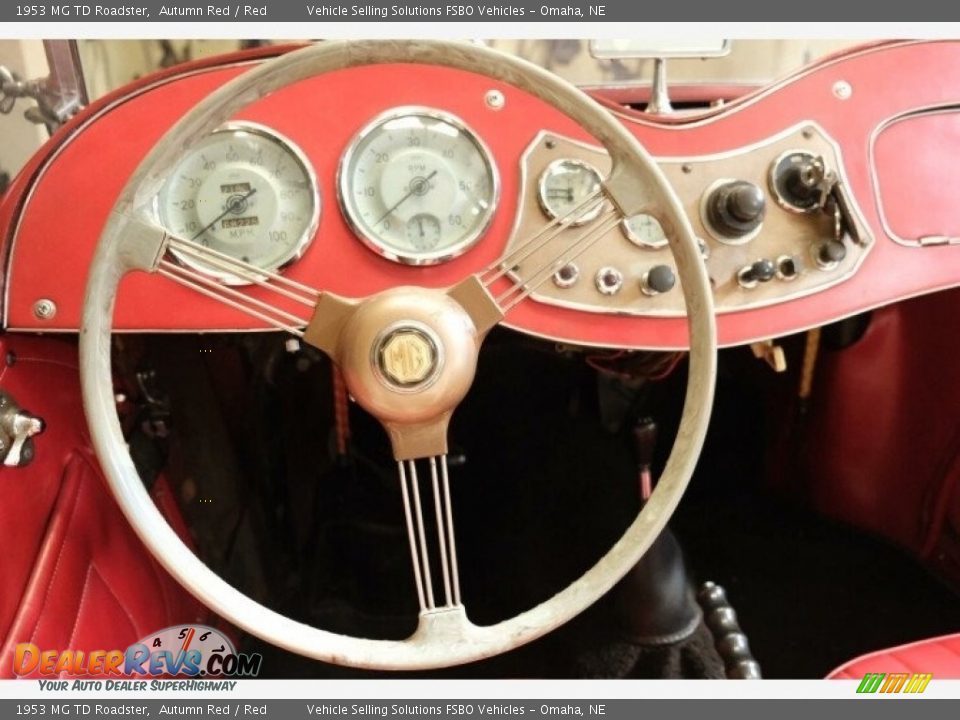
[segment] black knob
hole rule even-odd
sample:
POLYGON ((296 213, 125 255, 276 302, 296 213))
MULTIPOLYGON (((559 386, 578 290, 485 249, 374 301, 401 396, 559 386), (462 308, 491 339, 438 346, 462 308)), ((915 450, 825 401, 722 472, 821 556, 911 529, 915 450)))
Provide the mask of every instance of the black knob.
POLYGON ((744 181, 731 181, 721 185, 712 191, 707 202, 707 218, 711 226, 722 235, 732 238, 739 238, 750 233, 759 227, 765 215, 766 203, 763 191, 755 184, 744 181))
POLYGON ((829 240, 820 244, 817 253, 818 262, 823 266, 831 266, 842 261, 846 255, 846 249, 842 242, 835 240, 829 240))
POLYGON ((751 265, 743 267, 737 275, 738 282, 743 287, 748 289, 753 287, 758 283, 764 283, 769 281, 776 276, 776 265, 770 259, 760 258, 751 265))
POLYGON ((761 258, 756 261, 750 266, 748 266, 742 274, 743 280, 747 282, 767 282, 773 279, 776 274, 776 266, 770 259, 761 258))
POLYGON ((674 272, 670 266, 666 265, 657 265, 652 268, 644 275, 641 283, 643 292, 650 295, 654 295, 667 292, 675 286, 676 280, 674 272))
POLYGON ((35 456, 35 448, 33 439, 30 438, 25 441, 20 453, 20 458, 18 464, 19 467, 23 467, 31 463, 35 456))

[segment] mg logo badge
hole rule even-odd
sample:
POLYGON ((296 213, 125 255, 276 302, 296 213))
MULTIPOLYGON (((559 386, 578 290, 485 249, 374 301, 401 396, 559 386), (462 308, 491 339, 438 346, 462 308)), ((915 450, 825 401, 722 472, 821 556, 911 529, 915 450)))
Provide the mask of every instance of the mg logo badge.
POLYGON ((439 367, 440 357, 438 343, 433 334, 425 326, 402 324, 385 332, 376 344, 374 361, 382 377, 388 384, 400 389, 411 390, 419 388, 434 378, 439 367))

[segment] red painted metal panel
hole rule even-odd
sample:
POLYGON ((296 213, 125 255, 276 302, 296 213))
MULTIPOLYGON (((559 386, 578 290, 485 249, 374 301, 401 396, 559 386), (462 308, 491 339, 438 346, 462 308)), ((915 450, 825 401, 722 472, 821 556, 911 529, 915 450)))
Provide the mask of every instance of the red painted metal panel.
MULTIPOLYGON (((288 271, 293 278, 345 295, 358 296, 399 284, 443 286, 485 266, 501 252, 514 217, 519 153, 541 128, 582 138, 571 122, 537 100, 510 88, 502 88, 508 98, 504 110, 492 111, 481 100, 493 83, 484 77, 442 68, 395 65, 346 70, 306 81, 257 103, 241 115, 277 128, 304 148, 319 174, 324 210, 316 241, 305 257, 288 271), (408 268, 385 261, 360 245, 342 220, 334 195, 336 163, 353 132, 384 108, 405 104, 436 106, 459 115, 490 144, 503 177, 503 200, 486 238, 458 261, 431 268, 408 268)), ((960 77, 960 42, 889 44, 839 56, 695 120, 654 122, 624 110, 620 116, 655 156, 695 156, 752 144, 808 119, 819 123, 841 145, 852 190, 878 243, 854 277, 819 294, 767 308, 723 315, 718 321, 721 343, 732 344, 791 332, 896 300, 954 285, 960 280, 960 247, 905 248, 886 238, 879 218, 871 175, 869 137, 888 118, 922 107, 955 104, 960 98, 960 77), (854 92, 842 101, 832 90, 837 81, 849 82, 854 92)), ((86 269, 107 213, 120 187, 149 148, 185 110, 241 70, 222 67, 182 78, 133 97, 81 130, 50 164, 28 198, 12 252, 6 313, 10 327, 41 328, 31 312, 38 296, 56 299, 60 311, 48 327, 76 330, 86 269)), ((631 318, 585 314, 526 301, 511 314, 508 324, 532 333, 584 343, 653 347, 684 346, 687 324, 681 319, 631 318)), ((117 326, 132 329, 217 329, 258 327, 257 322, 158 278, 135 277, 127 279, 120 295, 117 326)), ((908 137, 878 158, 883 175, 894 174, 914 161, 908 137)), ((923 215, 930 199, 922 191, 913 193, 914 212, 923 215)), ((946 148, 941 159, 947 177, 954 152, 946 148)), ((25 192, 21 184, 11 196, 25 192)))
POLYGON ((960 184, 951 165, 952 149, 960 148, 960 108, 951 110, 933 111, 906 117, 889 125, 878 134, 874 146, 874 156, 877 172, 877 192, 883 216, 890 234, 908 242, 914 242, 923 237, 939 236, 960 238, 960 214, 957 209, 960 184), (904 153, 909 153, 910 162, 903 162, 904 153))

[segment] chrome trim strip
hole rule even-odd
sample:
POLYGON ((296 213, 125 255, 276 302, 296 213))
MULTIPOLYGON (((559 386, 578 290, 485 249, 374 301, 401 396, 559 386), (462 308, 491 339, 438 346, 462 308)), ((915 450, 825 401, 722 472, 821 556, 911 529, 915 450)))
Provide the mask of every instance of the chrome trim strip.
POLYGON ((662 130, 680 130, 708 125, 718 120, 727 118, 782 90, 793 83, 814 73, 847 61, 867 55, 918 44, 955 43, 955 40, 909 40, 897 42, 874 45, 838 55, 815 65, 794 71, 767 85, 760 91, 741 100, 718 108, 707 116, 690 122, 670 123, 656 122, 614 109, 608 109, 611 113, 622 120, 662 130))
POLYGON ((882 132, 897 123, 917 117, 955 113, 960 113, 960 103, 952 102, 921 106, 890 116, 877 125, 871 133, 868 140, 868 163, 878 215, 884 231, 890 239, 902 246, 912 248, 927 247, 933 245, 947 245, 960 244, 960 237, 945 235, 936 237, 941 242, 931 243, 924 243, 924 239, 932 236, 925 236, 910 240, 899 236, 892 228, 885 213, 880 189, 880 181, 875 154, 875 145, 882 132))

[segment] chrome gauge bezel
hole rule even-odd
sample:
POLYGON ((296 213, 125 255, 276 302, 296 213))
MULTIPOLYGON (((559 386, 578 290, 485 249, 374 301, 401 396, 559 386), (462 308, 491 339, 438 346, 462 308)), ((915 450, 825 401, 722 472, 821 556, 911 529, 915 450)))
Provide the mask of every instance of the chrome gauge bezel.
MULTIPOLYGON (((258 269, 272 273, 281 272, 304 256, 315 238, 320 223, 322 199, 320 194, 318 177, 308 157, 300 147, 288 137, 268 126, 251 121, 239 120, 227 122, 217 128, 209 137, 224 133, 247 133, 258 135, 276 143, 293 158, 303 171, 308 183, 308 192, 313 201, 313 208, 306 228, 287 253, 276 262, 258 269)), ((236 286, 250 285, 256 282, 238 276, 205 263, 199 259, 170 247, 169 252, 174 259, 182 265, 198 271, 227 285, 236 286)), ((154 213, 159 224, 164 227, 160 211, 160 200, 166 186, 166 182, 154 198, 154 213)))
MULTIPOLYGON (((562 157, 551 161, 542 171, 537 182, 537 198, 540 206, 545 215, 553 220, 559 220, 561 216, 550 206, 546 196, 547 186, 546 188, 547 179, 553 169, 560 165, 570 165, 578 167, 596 176, 599 186, 603 188, 604 176, 597 168, 588 162, 576 158, 562 157)), ((574 220, 568 221, 562 224, 573 227, 578 227, 590 223, 598 217, 606 204, 606 200, 601 192, 599 200, 595 206, 590 207, 588 211, 583 212, 574 220)))
POLYGON ((440 264, 461 256, 474 247, 488 230, 499 206, 501 187, 499 170, 493 154, 485 142, 467 123, 452 113, 425 106, 410 105, 395 107, 378 114, 362 127, 350 140, 338 164, 336 185, 338 202, 343 216, 353 233, 364 245, 384 258, 404 265, 425 266, 440 264), (484 216, 472 231, 453 245, 438 250, 413 253, 404 252, 385 242, 356 218, 356 210, 352 204, 350 167, 358 150, 369 136, 385 123, 407 116, 421 116, 447 123, 455 128, 474 145, 488 168, 492 190, 489 205, 484 216))
MULTIPOLYGON (((670 243, 664 232, 661 240, 654 242, 647 241, 638 236, 630 227, 629 223, 637 215, 629 218, 623 218, 620 223, 620 229, 625 238, 632 244, 637 247, 648 250, 657 250, 665 248, 670 243)), ((663 233, 663 229, 659 220, 653 215, 649 213, 643 213, 642 215, 652 218, 660 228, 663 233)))

